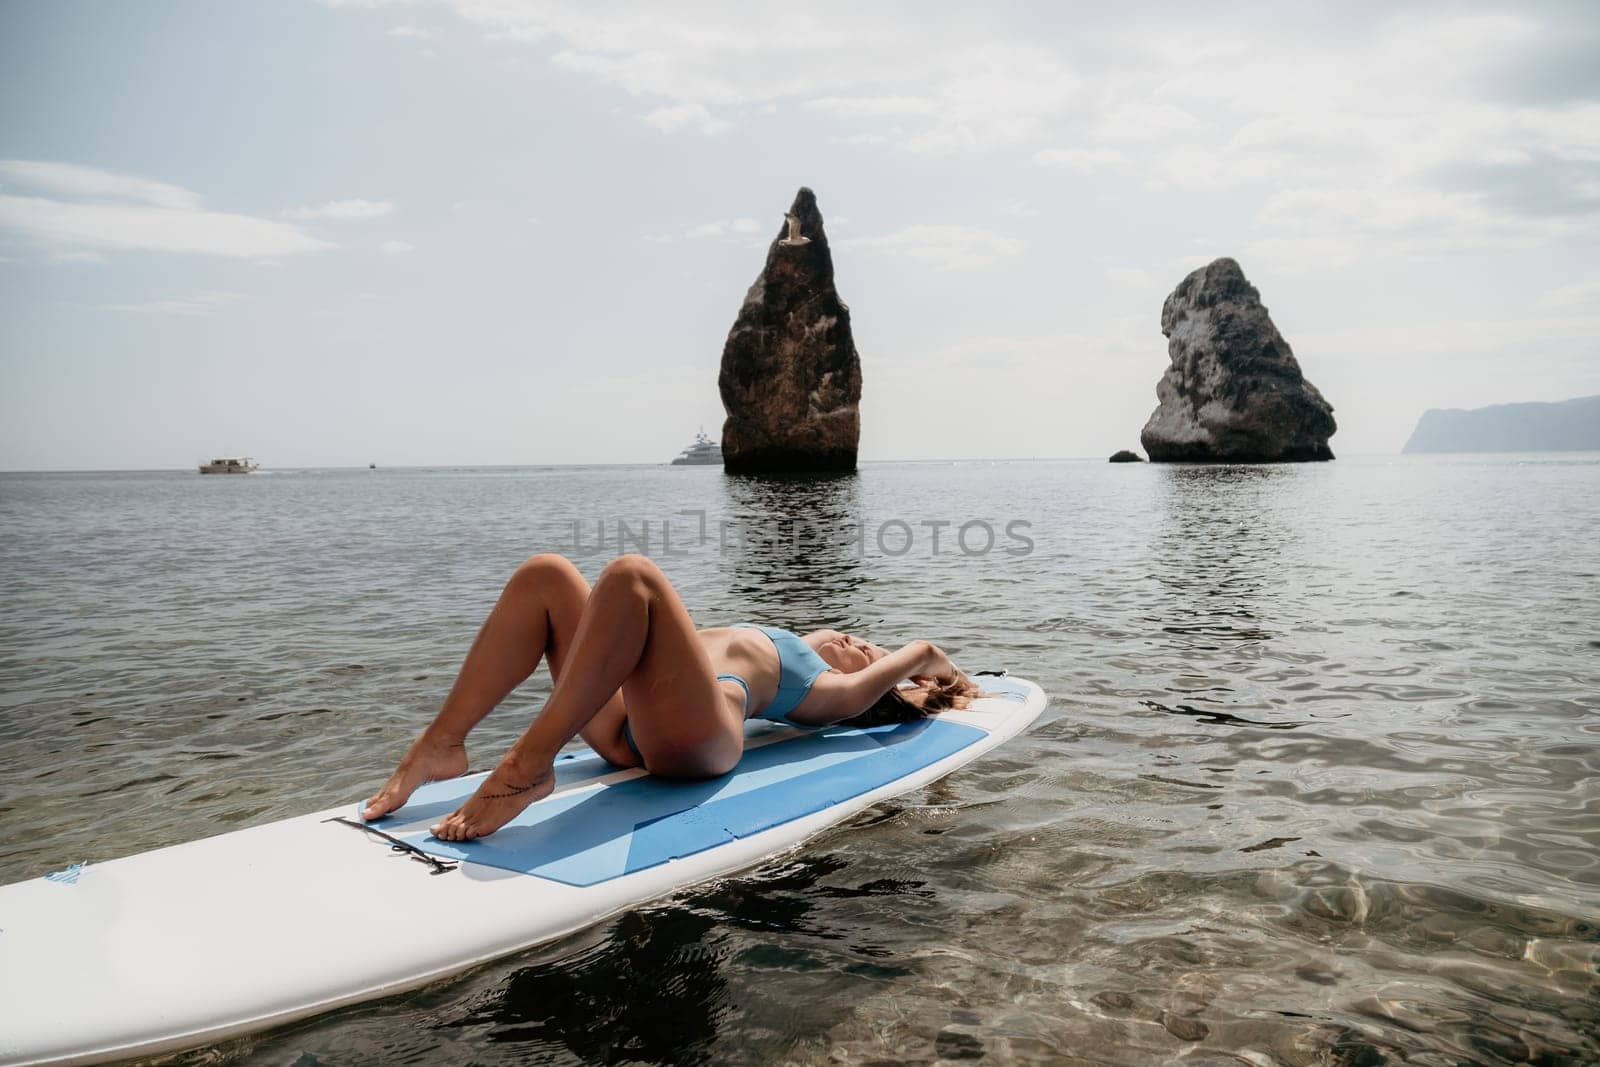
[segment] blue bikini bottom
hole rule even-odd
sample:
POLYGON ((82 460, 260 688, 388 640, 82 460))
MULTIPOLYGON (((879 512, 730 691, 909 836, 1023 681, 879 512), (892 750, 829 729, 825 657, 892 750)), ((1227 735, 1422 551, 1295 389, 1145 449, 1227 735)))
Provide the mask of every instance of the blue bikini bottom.
MULTIPOLYGON (((744 691, 744 701, 743 716, 748 718, 750 699, 750 692, 749 685, 743 677, 732 673, 723 673, 716 676, 718 681, 733 681, 739 684, 744 691)), ((623 729, 624 739, 642 765, 643 761, 642 754, 633 737, 630 724, 625 717, 623 729)))

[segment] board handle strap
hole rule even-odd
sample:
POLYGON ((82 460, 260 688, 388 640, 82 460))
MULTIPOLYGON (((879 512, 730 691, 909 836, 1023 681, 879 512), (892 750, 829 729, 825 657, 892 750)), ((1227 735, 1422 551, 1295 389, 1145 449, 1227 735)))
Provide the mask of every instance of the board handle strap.
POLYGON ((447 873, 455 870, 458 865, 457 861, 443 860, 428 853, 414 845, 367 824, 338 815, 321 821, 338 823, 377 837, 389 843, 392 851, 403 853, 413 859, 426 864, 432 868, 431 873, 435 875, 447 873))

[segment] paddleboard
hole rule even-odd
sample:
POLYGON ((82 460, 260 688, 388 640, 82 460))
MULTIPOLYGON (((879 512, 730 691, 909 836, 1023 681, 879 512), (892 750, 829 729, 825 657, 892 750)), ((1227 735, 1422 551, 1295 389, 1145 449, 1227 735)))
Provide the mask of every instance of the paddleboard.
POLYGON ((420 986, 583 928, 613 914, 764 861, 876 802, 937 780, 1034 722, 1046 703, 1039 686, 1011 677, 981 677, 988 695, 966 709, 890 726, 809 731, 752 722, 745 755, 732 773, 706 781, 672 781, 614 767, 587 751, 557 760, 557 789, 496 834, 472 843, 433 840, 426 829, 471 794, 482 774, 426 785, 396 814, 363 827, 354 804, 0 887, 0 1063, 91 1063, 193 1048, 420 986))

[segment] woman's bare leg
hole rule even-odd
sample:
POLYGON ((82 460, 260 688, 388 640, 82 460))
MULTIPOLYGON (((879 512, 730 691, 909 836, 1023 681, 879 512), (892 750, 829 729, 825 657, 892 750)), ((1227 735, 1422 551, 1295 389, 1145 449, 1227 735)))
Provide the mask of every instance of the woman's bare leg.
MULTIPOLYGON (((400 808, 420 783, 458 776, 467 770, 466 736, 503 698, 532 674, 544 656, 557 679, 589 594, 589 586, 571 562, 557 554, 540 554, 523 563, 511 577, 478 634, 438 715, 403 757, 396 771, 367 805, 362 816, 371 820, 400 808)), ((619 730, 623 713, 620 698, 606 716, 613 732, 619 730)))
POLYGON ((553 760, 561 748, 587 726, 620 688, 632 732, 652 773, 691 777, 713 776, 727 772, 737 763, 743 748, 742 701, 719 684, 690 616, 665 575, 644 556, 625 556, 609 564, 598 580, 585 607, 563 673, 542 712, 463 807, 432 828, 436 836, 448 840, 467 840, 492 833, 554 788, 553 760))

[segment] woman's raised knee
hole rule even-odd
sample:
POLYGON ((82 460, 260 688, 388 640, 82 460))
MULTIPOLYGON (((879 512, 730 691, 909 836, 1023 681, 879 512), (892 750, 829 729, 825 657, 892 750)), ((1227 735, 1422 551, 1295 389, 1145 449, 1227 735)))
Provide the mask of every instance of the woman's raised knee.
POLYGON ((665 577, 657 565, 648 557, 641 554, 627 554, 619 557, 610 562, 603 570, 598 580, 604 582, 620 582, 624 581, 651 584, 666 581, 665 577))
POLYGON ((574 564, 563 555, 556 553, 540 553, 531 557, 518 566, 508 584, 523 587, 536 587, 547 586, 552 582, 570 583, 575 579, 582 584, 582 578, 574 564))

